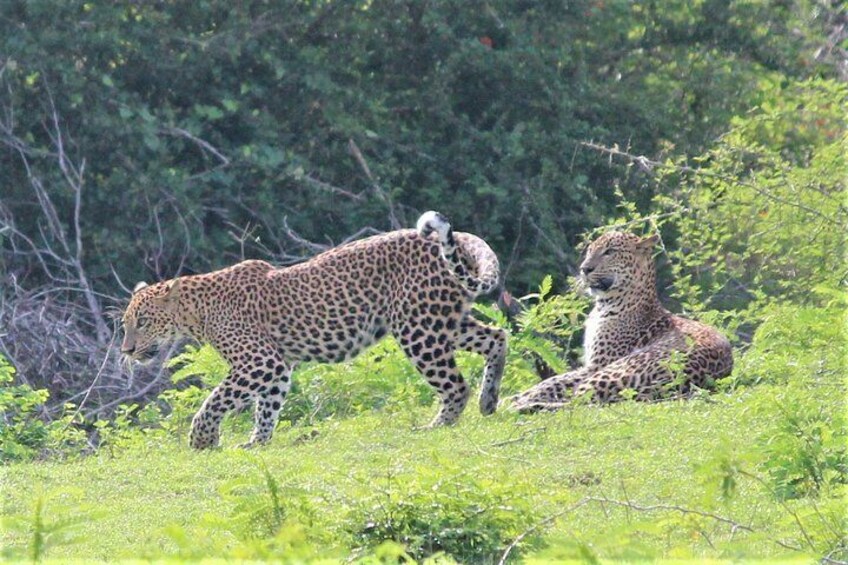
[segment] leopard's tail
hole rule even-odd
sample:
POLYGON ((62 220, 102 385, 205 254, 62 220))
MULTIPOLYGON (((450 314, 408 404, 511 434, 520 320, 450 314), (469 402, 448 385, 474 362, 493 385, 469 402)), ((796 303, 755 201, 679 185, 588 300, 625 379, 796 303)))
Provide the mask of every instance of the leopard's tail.
POLYGON ((488 293, 499 285, 499 262, 494 252, 483 240, 469 234, 459 234, 462 240, 458 242, 446 217, 436 211, 427 211, 417 221, 417 231, 425 238, 435 231, 438 235, 442 256, 462 285, 470 292, 476 296, 488 293))

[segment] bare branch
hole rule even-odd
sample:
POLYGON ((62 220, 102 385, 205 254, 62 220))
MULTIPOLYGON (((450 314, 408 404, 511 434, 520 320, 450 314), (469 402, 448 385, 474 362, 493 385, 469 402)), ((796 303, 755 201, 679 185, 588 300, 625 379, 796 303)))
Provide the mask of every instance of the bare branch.
POLYGON ((348 150, 357 162, 364 173, 371 183, 372 188, 379 199, 385 203, 388 208, 390 225, 392 230, 397 230, 403 227, 397 216, 394 204, 390 194, 384 191, 372 174, 364 156, 353 139, 351 137, 348 142, 348 150))
MULTIPOLYGON (((131 390, 129 394, 123 395, 106 403, 101 403, 95 408, 85 413, 85 418, 90 419, 105 412, 108 412, 121 405, 129 402, 146 398, 150 394, 155 392, 159 386, 163 385, 163 380, 167 383, 168 381, 162 378, 167 371, 165 364, 156 362, 160 369, 150 381, 137 390, 131 390)), ((164 353, 160 353, 157 357, 163 361, 173 355, 173 354, 181 344, 174 342, 164 353)))
POLYGON ((194 135, 190 132, 182 128, 174 127, 167 127, 160 130, 162 134, 185 138, 197 145, 204 153, 209 153, 219 160, 222 166, 228 166, 231 162, 229 158, 211 144, 208 142, 194 135))
POLYGON ((344 189, 335 186, 315 178, 309 175, 304 175, 298 178, 319 189, 357 201, 364 201, 364 197, 359 193, 354 193, 344 189))
POLYGON ((112 338, 103 356, 103 360, 99 368, 92 381, 91 385, 87 388, 83 397, 76 409, 75 413, 73 415, 68 421, 66 428, 72 424, 80 413, 88 400, 92 391, 97 384, 109 360, 117 336, 117 332, 112 332, 112 338))
MULTIPOLYGON (((74 205, 73 220, 75 235, 75 255, 73 259, 74 267, 84 296, 95 323, 98 339, 101 344, 107 343, 110 338, 110 332, 104 321, 100 304, 94 294, 83 265, 83 254, 82 231, 80 220, 82 204, 82 193, 84 182, 85 159, 81 160, 79 167, 67 159, 64 149, 63 135, 57 110, 48 84, 46 86, 54 129, 53 136, 58 155, 59 165, 74 196, 74 205)), ((64 235, 60 240, 64 249, 70 254, 69 245, 64 235)), ((45 201, 50 202, 48 195, 44 192, 45 201)))
POLYGON ((29 250, 30 256, 35 258, 47 278, 64 286, 73 288, 83 296, 88 308, 88 316, 94 326, 98 340, 102 345, 109 341, 110 333, 103 319, 101 306, 89 280, 83 264, 84 249, 81 216, 85 168, 84 158, 78 166, 67 156, 65 135, 62 129, 61 120, 48 84, 45 84, 48 106, 50 126, 47 131, 52 143, 52 151, 47 151, 33 148, 15 135, 12 109, 7 109, 5 121, 0 122, 0 142, 16 152, 26 172, 44 222, 37 224, 41 242, 36 244, 35 239, 23 233, 14 226, 10 213, 3 213, 0 222, 12 240, 22 241, 29 250), (72 195, 73 202, 71 228, 74 234, 69 234, 58 214, 56 206, 29 159, 38 158, 55 163, 72 195))
POLYGON ((288 226, 287 217, 283 217, 282 222, 284 231, 289 238, 314 253, 321 253, 331 248, 332 246, 313 242, 306 239, 301 236, 291 228, 288 226))
MULTIPOLYGON (((273 244, 274 250, 265 244, 259 236, 244 241, 244 244, 254 247, 263 255, 271 259, 278 264, 292 264, 301 262, 309 258, 313 254, 292 253, 286 243, 288 236, 278 234, 279 227, 276 218, 271 222, 262 212, 248 205, 240 199, 236 199, 238 206, 248 214, 257 225, 262 227, 265 237, 269 243, 273 244)), ((226 224, 235 230, 241 231, 244 229, 225 219, 226 224)))
MULTIPOLYGON (((644 172, 650 174, 655 169, 660 169, 688 173, 704 177, 713 178, 726 182, 737 184, 748 187, 769 200, 802 210, 826 222, 842 227, 842 223, 800 202, 792 202, 763 189, 753 183, 747 182, 735 177, 721 174, 701 168, 696 168, 685 165, 676 165, 652 160, 642 155, 635 155, 619 149, 615 146, 608 147, 592 142, 580 142, 580 145, 600 152, 609 155, 611 161, 613 157, 621 157, 636 165, 644 172)), ((840 209, 844 212, 848 212, 841 204, 840 209)))

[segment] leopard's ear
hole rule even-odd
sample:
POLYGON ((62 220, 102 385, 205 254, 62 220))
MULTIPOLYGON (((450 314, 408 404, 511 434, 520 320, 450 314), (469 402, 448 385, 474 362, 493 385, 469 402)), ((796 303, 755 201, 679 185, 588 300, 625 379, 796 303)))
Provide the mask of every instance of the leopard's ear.
POLYGON ((164 293, 156 298, 156 299, 166 306, 172 306, 177 304, 180 296, 180 283, 179 279, 173 279, 164 283, 163 282, 164 289, 164 293))
POLYGON ((654 247, 660 240, 659 234, 653 234, 653 235, 643 238, 639 241, 636 244, 637 249, 650 252, 654 247))
POLYGON ((132 294, 134 294, 145 288, 149 286, 147 282, 141 281, 136 284, 132 291, 132 294))

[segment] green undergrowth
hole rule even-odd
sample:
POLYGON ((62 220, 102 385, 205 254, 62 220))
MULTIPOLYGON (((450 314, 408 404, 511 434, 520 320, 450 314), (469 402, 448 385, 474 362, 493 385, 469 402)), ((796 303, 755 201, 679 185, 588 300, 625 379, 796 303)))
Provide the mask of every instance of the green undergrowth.
MULTIPOLYGON (((147 407, 150 425, 134 424, 112 429, 104 447, 92 455, 13 463, 2 468, 2 545, 7 559, 153 559, 196 560, 209 558, 386 562, 435 560, 496 563, 504 556, 529 562, 682 559, 845 559, 846 547, 843 510, 848 474, 845 422, 842 308, 839 300, 827 308, 784 307, 766 316, 747 351, 739 355, 736 370, 716 394, 649 404, 627 402, 605 407, 582 405, 552 414, 518 415, 502 409, 490 418, 480 416, 471 404, 456 427, 420 431, 435 410, 425 390, 390 401, 359 410, 359 383, 350 383, 351 395, 325 395, 339 412, 329 416, 307 400, 337 378, 355 375, 355 364, 308 373, 292 397, 291 422, 282 422, 269 446, 248 452, 233 448, 250 432, 247 415, 226 420, 221 449, 203 453, 187 449, 184 431, 191 410, 156 415, 147 407)), ((365 358, 374 367, 395 362, 391 344, 365 358)), ((521 371, 508 373, 507 389, 520 388, 521 371)), ((462 362, 467 375, 480 371, 470 357, 462 362)), ((397 387, 419 387, 401 373, 397 387)), ((390 400, 392 389, 379 392, 390 400)))

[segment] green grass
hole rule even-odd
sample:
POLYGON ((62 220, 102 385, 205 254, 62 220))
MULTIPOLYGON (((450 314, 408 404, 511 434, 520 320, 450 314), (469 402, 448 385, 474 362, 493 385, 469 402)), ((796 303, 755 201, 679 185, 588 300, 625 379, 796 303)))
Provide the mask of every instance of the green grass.
MULTIPOLYGON (((505 554, 530 562, 650 560, 811 560, 848 558, 845 512, 848 476, 844 310, 839 302, 824 308, 779 306, 767 311, 747 351, 737 354, 736 370, 717 393, 651 404, 627 402, 602 407, 578 402, 561 412, 522 416, 503 409, 484 419, 472 402, 456 427, 417 431, 433 417, 432 394, 395 346, 382 344, 349 364, 304 368, 284 413, 296 423, 281 422, 270 445, 247 452, 233 447, 249 435, 249 413, 225 421, 221 449, 197 453, 186 446, 187 423, 201 391, 192 388, 169 394, 170 416, 151 409, 127 412, 99 428, 104 443, 93 455, 79 456, 78 447, 54 448, 49 458, 5 465, 2 471, 2 556, 12 559, 92 560, 147 559, 184 561, 217 558, 304 562, 319 559, 393 563, 410 558, 495 563, 505 554)), ((532 377, 521 354, 513 349, 504 382, 505 394, 524 389, 532 377)), ((479 380, 481 360, 462 356, 460 363, 472 382, 479 380)), ((209 353, 198 352, 185 358, 188 367, 202 367, 209 353)))
MULTIPOLYGON (((369 521, 397 509, 406 496, 427 505, 426 493, 437 493, 434 504, 452 500, 476 505, 483 494, 499 493, 493 507, 476 510, 481 514, 503 512, 507 517, 499 551, 523 532, 536 526, 513 551, 529 559, 590 558, 773 558, 816 557, 791 513, 803 514, 802 526, 818 535, 825 531, 807 499, 780 501, 755 479, 721 474, 722 462, 755 469, 749 458, 769 436, 779 433, 780 415, 767 407, 786 394, 786 386, 765 385, 690 401, 672 401, 651 405, 628 403, 606 407, 584 406, 558 413, 522 416, 502 411, 486 419, 469 409, 456 427, 418 432, 412 427, 426 422, 431 410, 416 409, 411 413, 368 413, 338 421, 326 420, 313 427, 280 427, 270 445, 250 453, 231 448, 246 432, 231 424, 223 437, 223 449, 200 453, 189 450, 183 440, 141 439, 128 449, 76 459, 16 464, 3 468, 3 515, 29 516, 40 494, 44 499, 47 521, 82 513, 77 542, 53 545, 45 554, 56 559, 107 559, 149 557, 195 557, 233 549, 241 542, 227 523, 240 520, 239 503, 263 500, 264 466, 279 485, 282 505, 319 553, 342 558, 358 548, 357 530, 367 530, 369 521), (711 517, 671 509, 641 510, 654 505, 677 506, 726 518, 753 530, 736 529, 711 517), (633 507, 597 501, 605 497, 633 507), (802 547, 799 553, 784 545, 802 547)), ((33 534, 25 528, 3 529, 2 544, 24 557, 33 534)), ((828 505, 824 494, 814 501, 821 508, 828 505)), ((835 398, 827 409, 838 410, 840 402, 835 398)), ((423 514, 444 510, 421 508, 423 514)))

